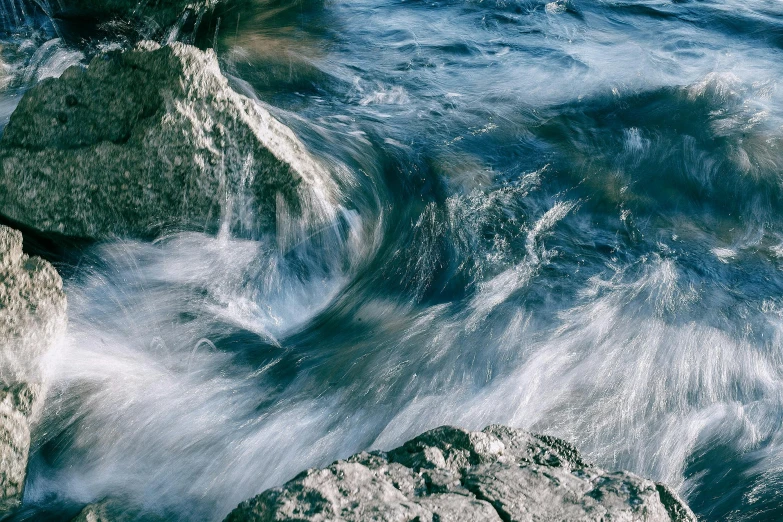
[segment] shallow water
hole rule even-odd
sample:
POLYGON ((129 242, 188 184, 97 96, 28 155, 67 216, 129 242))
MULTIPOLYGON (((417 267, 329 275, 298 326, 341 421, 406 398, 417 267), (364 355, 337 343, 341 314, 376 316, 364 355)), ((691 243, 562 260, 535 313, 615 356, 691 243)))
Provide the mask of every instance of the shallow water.
POLYGON ((321 160, 335 167, 340 194, 327 227, 291 241, 174 231, 153 243, 119 241, 46 250, 65 275, 70 311, 69 336, 47 363, 49 411, 36 431, 24 508, 17 520, 67 520, 81 505, 112 494, 142 519, 158 515, 170 520, 219 520, 239 502, 298 473, 366 448, 390 448, 423 430, 449 422, 471 429, 499 422, 562 436, 603 467, 627 469, 676 486, 703 520, 775 520, 783 517, 783 424, 783 97, 777 83, 783 75, 783 5, 775 1, 557 1, 356 2, 250 2, 156 33, 144 25, 89 27, 72 20, 49 20, 32 7, 26 19, 3 18, 9 76, 0 105, 5 121, 24 89, 103 49, 128 46, 137 38, 177 39, 215 48, 236 89, 269 104, 321 160))

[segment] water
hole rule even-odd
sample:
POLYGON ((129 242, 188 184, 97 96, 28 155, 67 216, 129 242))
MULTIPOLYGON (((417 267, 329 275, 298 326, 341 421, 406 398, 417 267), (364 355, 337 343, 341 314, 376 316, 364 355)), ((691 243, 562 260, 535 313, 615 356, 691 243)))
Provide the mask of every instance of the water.
POLYGON ((783 518, 783 271, 783 93, 783 5, 775 1, 376 1, 286 3, 279 1, 252 2, 181 20, 181 24, 156 33, 142 22, 91 27, 28 12, 26 21, 4 25, 9 76, 0 105, 5 120, 26 88, 105 48, 123 47, 144 36, 214 47, 237 89, 270 105, 316 155, 342 173, 330 225, 297 242, 174 231, 155 242, 61 243, 43 248, 65 275, 71 317, 68 338, 46 364, 49 385, 48 412, 37 429, 21 520, 66 520, 84 504, 112 494, 146 519, 219 520, 239 502, 300 472, 366 448, 390 448, 425 429, 450 422, 471 429, 498 422, 565 437, 601 466, 628 469, 675 486, 703 520, 774 520, 783 518))

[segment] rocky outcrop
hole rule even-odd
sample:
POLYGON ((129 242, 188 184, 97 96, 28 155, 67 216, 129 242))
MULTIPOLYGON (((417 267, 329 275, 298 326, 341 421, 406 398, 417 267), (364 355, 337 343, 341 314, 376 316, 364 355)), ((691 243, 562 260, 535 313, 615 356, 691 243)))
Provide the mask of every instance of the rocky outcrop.
POLYGON ((84 17, 103 20, 108 20, 114 18, 125 20, 146 19, 151 20, 160 26, 165 27, 175 22, 188 9, 194 12, 201 12, 214 6, 220 0, 99 0, 59 0, 51 3, 54 15, 69 17, 84 17))
POLYGON ((25 94, 0 140, 0 213, 34 228, 79 237, 150 236, 165 225, 197 230, 214 229, 228 210, 232 210, 234 228, 266 231, 275 229, 278 217, 311 214, 304 220, 311 223, 331 212, 331 179, 321 165, 310 156, 295 135, 258 103, 234 92, 221 72, 214 52, 177 43, 164 47, 146 41, 133 51, 108 53, 94 58, 87 69, 72 66, 58 79, 46 79, 25 94))
POLYGON ((128 507, 127 503, 114 499, 107 499, 85 506, 70 522, 129 522, 142 520, 145 522, 164 522, 167 518, 155 514, 128 507))
POLYGON ((21 501, 30 444, 30 424, 35 418, 43 392, 40 365, 41 358, 50 349, 65 327, 66 319, 66 302, 60 277, 51 265, 39 258, 27 256, 22 252, 22 233, 0 225, 0 344, 0 446, 0 515, 16 506, 21 501))
POLYGON ((128 519, 127 518, 114 512, 112 503, 108 502, 101 502, 86 506, 71 522, 122 522, 128 519))
POLYGON ((425 433, 389 452, 361 453, 323 469, 306 471, 281 487, 269 490, 243 503, 225 518, 225 522, 297 521, 302 522, 340 521, 494 522, 539 521, 660 521, 695 522, 696 518, 685 504, 667 487, 626 472, 608 472, 585 462, 574 447, 558 439, 500 426, 490 426, 483 431, 473 433, 450 427, 442 427, 425 433))

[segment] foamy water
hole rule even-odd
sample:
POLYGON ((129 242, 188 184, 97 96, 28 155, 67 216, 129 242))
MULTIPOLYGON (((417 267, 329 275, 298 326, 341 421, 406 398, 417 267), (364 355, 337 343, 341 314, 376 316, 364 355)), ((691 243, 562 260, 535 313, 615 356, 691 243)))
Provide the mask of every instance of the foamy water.
MULTIPOLYGON (((142 519, 157 515, 173 520, 220 520, 239 502, 302 471, 367 448, 391 448, 423 430, 446 422, 474 429, 497 422, 562 436, 602 466, 633 471, 675 486, 704 520, 774 520, 781 517, 783 389, 783 182, 783 100, 777 82, 782 75, 783 11, 777 2, 383 2, 366 1, 324 4, 243 3, 240 8, 187 16, 155 37, 162 41, 177 39, 215 48, 236 89, 269 105, 326 166, 322 185, 335 192, 328 205, 314 206, 305 223, 281 213, 277 236, 247 238, 174 231, 152 243, 122 240, 66 248, 54 257, 65 275, 70 311, 69 334, 45 365, 50 389, 45 417, 37 428, 21 520, 65 520, 88 502, 115 496, 142 519)), ((8 75, 0 113, 8 116, 23 90, 102 49, 127 46, 136 38, 150 36, 148 27, 79 29, 78 24, 29 15, 26 26, 5 13, 8 75)))

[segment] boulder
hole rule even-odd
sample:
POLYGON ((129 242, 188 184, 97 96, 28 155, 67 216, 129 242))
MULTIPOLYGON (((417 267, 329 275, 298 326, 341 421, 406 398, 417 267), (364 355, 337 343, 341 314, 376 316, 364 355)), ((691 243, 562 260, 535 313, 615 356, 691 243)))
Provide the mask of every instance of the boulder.
POLYGON ((279 216, 297 216, 312 224, 331 212, 332 180, 322 165, 311 157, 294 134, 258 103, 234 92, 221 72, 215 53, 178 43, 164 47, 145 41, 132 51, 106 53, 93 59, 86 70, 76 65, 66 70, 60 78, 45 79, 25 94, 0 140, 0 213, 36 229, 80 237, 103 238, 115 236, 152 237, 163 225, 194 230, 215 230, 226 215, 232 217, 231 227, 251 232, 275 231, 279 216))
POLYGON ((73 518, 71 522, 120 522, 128 519, 124 517, 116 515, 113 511, 111 503, 105 501, 88 505, 74 518, 73 518))
POLYGON ((22 495, 30 444, 30 425, 36 419, 43 393, 43 387, 40 363, 42 356, 51 348, 64 330, 66 322, 66 301, 60 277, 51 265, 39 258, 26 256, 22 250, 22 236, 20 232, 0 225, 0 438, 0 515, 19 505, 22 495))
POLYGON ((176 22, 179 17, 187 10, 198 12, 214 7, 218 0, 102 0, 60 0, 52 3, 53 15, 61 17, 69 17, 90 18, 100 20, 109 20, 113 18, 124 20, 146 19, 151 20, 161 27, 166 27, 176 22))
POLYGON ((137 508, 129 507, 129 502, 114 498, 109 498, 85 506, 70 522, 131 522, 141 520, 145 522, 163 522, 168 519, 153 513, 145 512, 137 508))
POLYGON ((281 487, 271 489, 241 504, 226 518, 224 522, 263 522, 296 520, 302 522, 341 521, 493 522, 540 521, 661 521, 696 522, 695 516, 671 489, 627 472, 607 472, 583 460, 575 448, 558 439, 501 426, 491 426, 480 432, 470 432, 451 427, 442 427, 425 433, 389 452, 360 453, 322 469, 307 470, 281 487))

